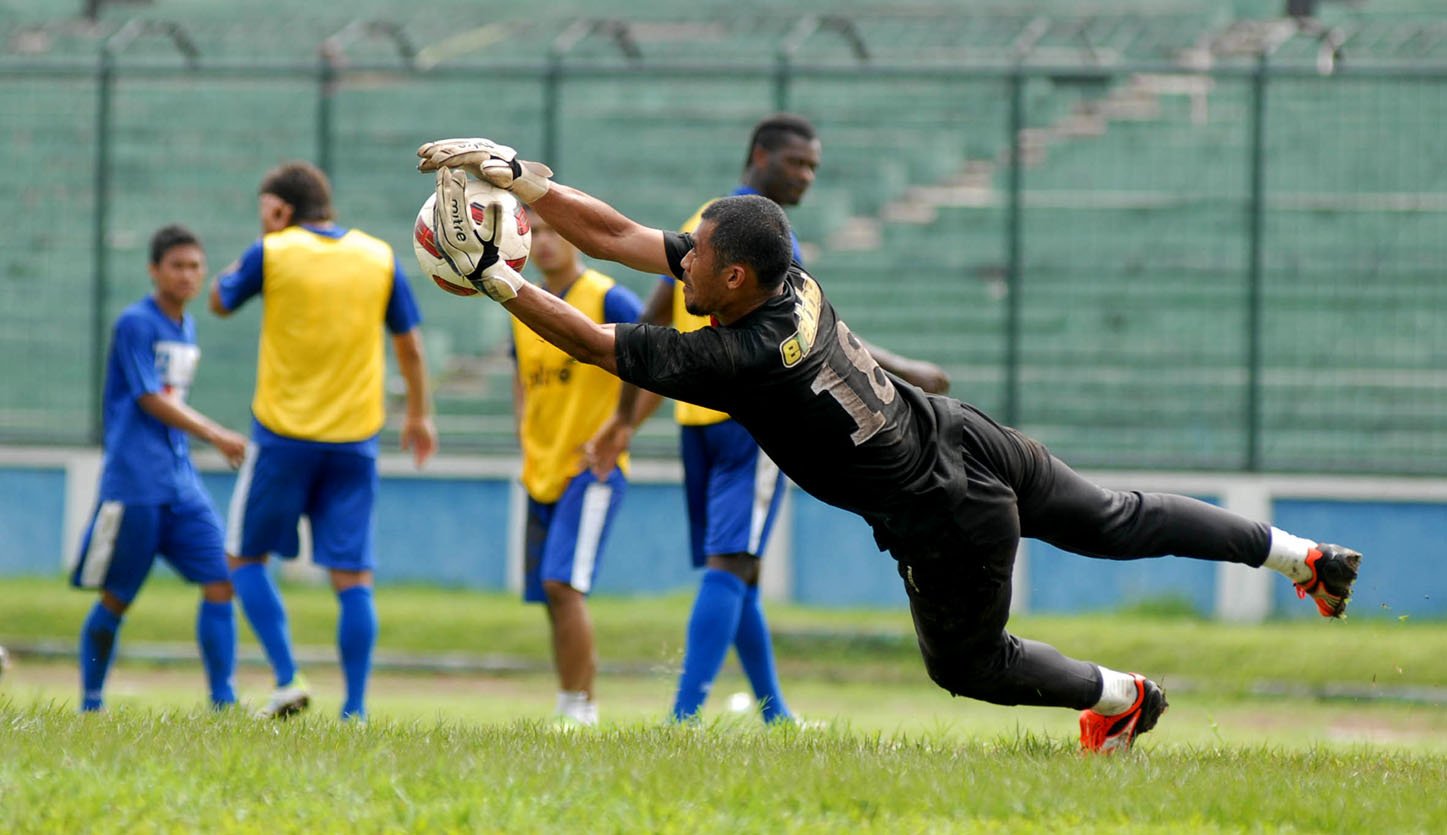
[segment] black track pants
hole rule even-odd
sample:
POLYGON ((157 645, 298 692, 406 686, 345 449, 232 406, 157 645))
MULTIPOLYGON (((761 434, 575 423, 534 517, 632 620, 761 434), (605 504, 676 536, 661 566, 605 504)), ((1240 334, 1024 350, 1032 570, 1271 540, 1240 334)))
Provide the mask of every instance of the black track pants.
POLYGON ((1089 557, 1131 559, 1172 555, 1261 566, 1269 546, 1269 526, 1197 500, 1177 495, 1106 490, 1086 480, 1036 442, 969 409, 964 435, 964 465, 969 474, 969 494, 946 531, 892 548, 908 593, 921 651, 932 679, 951 693, 996 703, 1059 706, 1080 709, 1092 706, 1100 697, 1101 681, 1095 665, 1068 658, 1046 644, 1017 638, 1007 631, 1013 563, 1020 536, 1029 536, 1089 557))

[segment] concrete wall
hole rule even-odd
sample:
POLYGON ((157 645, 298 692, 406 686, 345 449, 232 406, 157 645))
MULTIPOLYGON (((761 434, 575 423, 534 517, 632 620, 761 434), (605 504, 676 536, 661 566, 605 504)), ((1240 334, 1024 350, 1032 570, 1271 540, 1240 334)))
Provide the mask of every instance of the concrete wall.
MULTIPOLYGON (((1447 617, 1447 480, 1133 473, 1088 473, 1106 486, 1184 493, 1260 518, 1307 537, 1350 544, 1368 557, 1352 613, 1356 617, 1447 617)), ((405 458, 384 456, 376 525, 380 583, 430 583, 481 589, 520 588, 520 529, 523 495, 515 483, 516 462, 507 459, 441 458, 419 475, 405 458)), ((1296 600, 1289 583, 1270 572, 1175 558, 1121 562, 1088 559, 1026 540, 1017 559, 1016 610, 1068 614, 1167 601, 1231 620, 1314 616, 1314 607, 1296 600)), ((765 563, 766 595, 815 605, 902 607, 906 603, 892 559, 876 550, 868 528, 860 520, 791 489, 765 563)), ((74 548, 92 506, 99 458, 93 450, 0 448, 0 575, 58 575, 74 548)), ((686 528, 677 462, 640 461, 607 546, 596 590, 608 594, 650 594, 691 588, 697 580, 686 553, 686 528)), ((224 515, 234 480, 214 456, 198 455, 206 486, 224 515)))

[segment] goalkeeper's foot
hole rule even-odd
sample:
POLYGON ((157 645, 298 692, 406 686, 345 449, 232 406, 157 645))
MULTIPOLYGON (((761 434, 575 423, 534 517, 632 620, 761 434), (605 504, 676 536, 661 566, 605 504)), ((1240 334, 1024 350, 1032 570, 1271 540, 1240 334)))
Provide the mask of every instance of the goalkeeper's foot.
POLYGON ((257 718, 266 719, 285 719, 304 711, 310 704, 309 688, 305 678, 297 674, 288 685, 279 687, 274 691, 267 704, 256 713, 257 718))
POLYGON ((1319 544, 1308 552, 1305 562, 1312 574, 1309 580, 1295 585, 1299 598, 1311 596, 1321 615, 1325 617, 1338 618, 1344 617, 1362 557, 1360 553, 1342 546, 1329 544, 1319 544))
POLYGON ((1168 707, 1168 702, 1162 689, 1155 683, 1138 674, 1134 674, 1138 697, 1128 710, 1120 714, 1107 716, 1090 709, 1081 712, 1079 719, 1081 733, 1080 742, 1083 751, 1107 754, 1130 750, 1136 737, 1151 730, 1168 707))

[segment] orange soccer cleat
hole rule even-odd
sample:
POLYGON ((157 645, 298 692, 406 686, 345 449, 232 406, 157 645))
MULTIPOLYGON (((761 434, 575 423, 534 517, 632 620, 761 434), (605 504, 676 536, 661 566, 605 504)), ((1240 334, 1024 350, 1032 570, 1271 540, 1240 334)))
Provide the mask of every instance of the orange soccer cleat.
POLYGON ((1137 690, 1137 697, 1130 709, 1118 715, 1106 716, 1090 708, 1080 713, 1081 747, 1083 751, 1107 754, 1130 750, 1136 737, 1151 730, 1168 707, 1168 702, 1162 689, 1155 683, 1138 674, 1134 674, 1137 690))
POLYGON ((1313 573, 1309 581, 1294 584, 1299 598, 1312 597, 1321 615, 1325 617, 1339 618, 1343 617, 1362 558, 1361 554, 1345 547, 1331 544, 1320 544, 1308 552, 1306 563, 1313 573))

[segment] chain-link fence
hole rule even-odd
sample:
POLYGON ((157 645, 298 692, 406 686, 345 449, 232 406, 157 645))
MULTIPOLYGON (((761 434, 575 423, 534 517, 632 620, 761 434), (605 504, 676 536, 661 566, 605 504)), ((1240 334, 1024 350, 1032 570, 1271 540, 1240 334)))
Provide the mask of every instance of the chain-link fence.
MULTIPOLYGON (((408 231, 431 182, 412 171, 413 148, 436 136, 487 134, 552 163, 562 181, 593 191, 644 222, 669 228, 736 182, 752 122, 780 106, 807 114, 820 129, 825 158, 814 190, 792 214, 812 267, 845 317, 873 342, 944 364, 955 380, 954 393, 1035 434, 1073 462, 1094 466, 1447 474, 1447 291, 1437 275, 1447 263, 1447 155, 1436 134, 1447 121, 1447 71, 1237 63, 1192 70, 1170 62, 1087 66, 882 64, 839 39, 839 60, 715 65, 682 57, 639 63, 619 38, 612 59, 426 67, 401 40, 395 57, 365 65, 327 54, 313 62, 207 62, 186 49, 130 61, 115 36, 96 62, 0 63, 0 177, 5 178, 0 283, 6 314, 0 337, 10 368, 0 378, 0 442, 86 444, 98 439, 100 372, 112 317, 147 290, 145 244, 152 229, 179 219, 203 235, 215 272, 256 237, 255 188, 266 168, 288 158, 320 160, 333 178, 340 220, 387 239, 410 265, 408 231)), ((512 450, 506 315, 493 305, 460 302, 418 282, 445 446, 452 451, 512 450)), ((197 308, 203 360, 192 403, 234 427, 248 423, 259 309, 219 322, 197 308)), ((656 418, 640 442, 646 452, 670 449, 667 419, 656 418)), ((654 278, 615 270, 619 279, 646 294, 654 278)), ((127 36, 182 42, 153 25, 127 36)))

